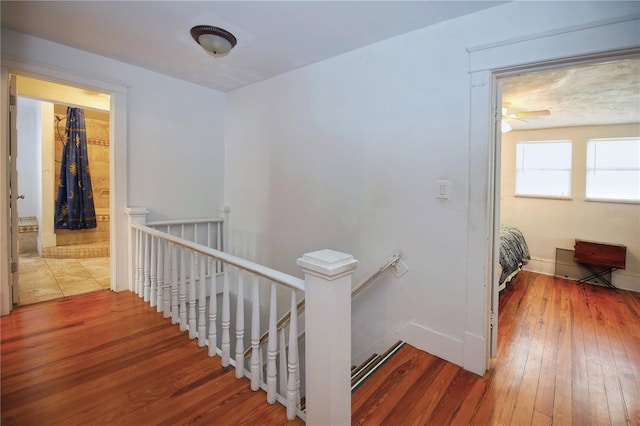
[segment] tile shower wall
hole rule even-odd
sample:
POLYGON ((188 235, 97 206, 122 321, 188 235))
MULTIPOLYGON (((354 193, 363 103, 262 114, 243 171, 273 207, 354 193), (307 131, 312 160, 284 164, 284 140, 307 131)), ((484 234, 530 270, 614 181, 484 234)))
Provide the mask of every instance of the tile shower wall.
MULTIPOLYGON (((81 230, 56 230, 56 246, 63 246, 84 244, 100 242, 109 240, 109 114, 85 110, 85 120, 87 135, 87 146, 97 222, 97 228, 81 230)), ((59 179, 63 144, 65 120, 59 123, 59 133, 54 127, 55 135, 55 156, 56 160, 55 181, 56 186, 59 179)), ((66 106, 55 105, 54 112, 58 117, 66 117, 66 106)), ((57 195, 57 185, 53 193, 57 195)))

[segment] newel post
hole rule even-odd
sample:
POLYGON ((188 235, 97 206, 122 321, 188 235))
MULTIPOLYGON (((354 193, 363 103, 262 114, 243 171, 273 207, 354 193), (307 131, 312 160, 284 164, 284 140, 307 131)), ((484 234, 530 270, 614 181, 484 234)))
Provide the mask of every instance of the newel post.
POLYGON ((128 285, 129 291, 134 291, 134 285, 136 281, 136 260, 134 256, 136 255, 136 235, 132 227, 133 224, 137 224, 146 225, 146 217, 150 211, 140 207, 129 207, 124 210, 128 217, 128 225, 129 229, 128 236, 128 255, 127 266, 129 273, 129 281, 128 285))
POLYGON ((306 334, 305 338, 306 374, 306 424, 311 425, 351 425, 351 398, 350 379, 351 357, 351 284, 353 271, 357 268, 358 262, 351 255, 331 250, 321 250, 303 255, 297 262, 305 273, 305 322, 306 334))

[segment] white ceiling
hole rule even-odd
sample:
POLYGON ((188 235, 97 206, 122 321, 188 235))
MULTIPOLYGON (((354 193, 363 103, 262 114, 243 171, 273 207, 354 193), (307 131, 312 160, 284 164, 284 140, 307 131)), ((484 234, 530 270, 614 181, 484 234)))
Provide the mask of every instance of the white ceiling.
POLYGON ((506 1, 11 1, 1 0, 1 22, 4 27, 118 60, 219 90, 228 91, 401 34, 501 4, 506 1), (233 33, 239 41, 237 45, 225 58, 217 58, 206 53, 191 37, 189 31, 194 25, 209 25, 221 27, 233 33))
MULTIPOLYGON (((398 35, 504 3, 504 1, 172 1, 13 1, 1 0, 1 27, 29 34, 222 91, 228 91, 398 35), (212 25, 228 29, 238 38, 238 44, 226 57, 218 58, 208 54, 190 37, 189 30, 196 25, 212 25)), ((550 116, 510 121, 514 129, 558 127, 598 124, 640 122, 640 60, 560 69, 504 78, 503 100, 509 103, 509 112, 546 109, 551 111, 550 116)))

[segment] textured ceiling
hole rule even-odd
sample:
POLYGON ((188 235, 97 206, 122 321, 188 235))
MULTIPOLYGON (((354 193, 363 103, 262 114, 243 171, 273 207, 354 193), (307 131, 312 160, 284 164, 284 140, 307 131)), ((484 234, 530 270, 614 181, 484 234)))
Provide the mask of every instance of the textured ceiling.
POLYGON ((528 118, 524 121, 515 119, 509 120, 514 130, 523 129, 630 123, 640 123, 640 58, 636 58, 569 68, 563 68, 503 78, 503 106, 508 107, 508 113, 530 110, 550 110, 550 116, 533 117, 528 118))

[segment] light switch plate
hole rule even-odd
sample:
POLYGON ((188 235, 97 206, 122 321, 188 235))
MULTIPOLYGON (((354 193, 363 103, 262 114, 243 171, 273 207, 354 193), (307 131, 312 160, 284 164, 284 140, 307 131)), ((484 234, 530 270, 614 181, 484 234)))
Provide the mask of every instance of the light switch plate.
POLYGON ((448 180, 437 180, 436 193, 436 198, 441 199, 448 199, 450 198, 451 186, 451 182, 448 180))

